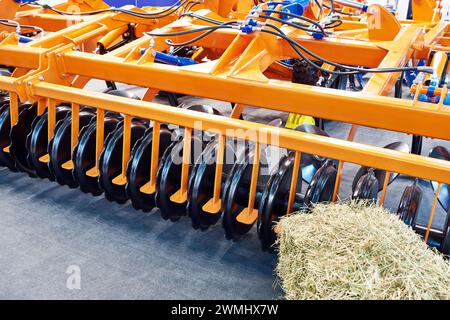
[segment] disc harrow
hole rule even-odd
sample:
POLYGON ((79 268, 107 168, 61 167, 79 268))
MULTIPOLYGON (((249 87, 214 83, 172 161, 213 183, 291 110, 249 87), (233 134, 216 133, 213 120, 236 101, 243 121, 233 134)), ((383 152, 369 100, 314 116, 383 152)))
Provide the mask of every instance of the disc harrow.
POLYGON ((44 178, 120 204, 130 201, 135 209, 149 212, 158 207, 162 218, 175 222, 186 216, 194 229, 205 231, 220 224, 227 239, 237 241, 247 237, 255 229, 263 249, 270 251, 274 246, 279 218, 295 213, 306 214, 315 203, 341 201, 342 189, 348 187, 352 198, 384 205, 388 189, 400 175, 411 178, 413 182, 405 188, 396 212, 401 219, 424 237, 425 242, 450 255, 450 153, 445 146, 435 147, 428 156, 421 155, 423 136, 449 142, 450 99, 445 81, 449 49, 446 45, 450 31, 438 13, 421 21, 402 21, 381 5, 368 5, 346 0, 334 0, 334 12, 319 1, 262 2, 225 0, 194 4, 190 1, 174 1, 173 5, 161 8, 111 7, 98 0, 80 4, 82 15, 69 15, 66 5, 55 7, 27 4, 20 15, 7 17, 0 32, 0 64, 8 67, 0 68, 0 164, 14 171, 24 172, 32 177, 44 178), (360 126, 383 129, 413 136, 413 143, 395 142, 382 148, 353 141, 360 126), (179 105, 186 97, 202 97, 231 103, 233 107, 229 116, 209 105, 179 105), (274 114, 260 123, 244 120, 248 106, 289 114, 286 124, 274 114), (427 225, 418 224, 427 190, 420 185, 421 180, 431 181, 435 196, 427 225), (11 29, 10 24, 23 23, 25 17, 44 30, 26 36, 11 29), (340 186, 346 162, 360 166, 349 186, 340 186), (336 139, 330 122, 351 123, 347 139, 336 139), (438 203, 447 214, 443 228, 434 228, 433 223, 438 203), (108 90, 89 91, 86 86, 90 80, 100 80, 108 90), (410 98, 404 98, 401 89, 410 79, 410 98), (374 9, 382 17, 379 28, 373 27, 374 9), (145 89, 142 99, 132 93, 136 86, 145 89), (57 25, 50 28, 44 18, 53 15, 57 25), (75 17, 80 20, 70 27, 61 26, 75 17), (420 73, 424 81, 412 79, 420 73), (281 152, 274 160, 273 149, 281 152), (153 102, 155 96, 166 104, 153 102), (395 97, 388 96, 395 89, 395 97), (116 90, 124 84, 126 89, 116 90))

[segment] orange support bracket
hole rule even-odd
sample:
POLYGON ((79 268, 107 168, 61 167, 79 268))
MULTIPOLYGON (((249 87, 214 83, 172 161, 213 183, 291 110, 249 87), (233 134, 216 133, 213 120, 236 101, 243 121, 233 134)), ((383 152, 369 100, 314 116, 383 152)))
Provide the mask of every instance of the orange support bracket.
MULTIPOLYGON (((78 142, 79 126, 79 111, 80 107, 79 104, 73 103, 72 102, 71 123, 71 156, 75 147, 78 142)), ((75 167, 74 166, 72 159, 62 164, 62 168, 66 169, 67 170, 71 170, 75 167)))
MULTIPOLYGON (((48 110, 47 115, 47 127, 48 141, 49 141, 53 138, 54 134, 54 130, 56 125, 56 100, 52 99, 48 99, 47 102, 47 106, 48 110)), ((48 153, 39 158, 39 161, 44 163, 48 163, 50 161, 50 157, 48 153)))
MULTIPOLYGON (((220 212, 222 203, 220 198, 222 177, 223 169, 223 163, 225 148, 226 137, 222 135, 219 135, 218 149, 217 153, 216 162, 213 199, 212 197, 203 207, 204 211, 212 214, 216 214, 220 212)), ((240 117, 242 113, 245 106, 241 104, 235 104, 231 113, 230 118, 236 119, 240 117)))
POLYGON ((159 158, 160 136, 160 122, 156 121, 153 121, 152 143, 151 160, 150 181, 141 187, 140 191, 146 194, 154 194, 156 191, 156 179, 158 168, 159 158))
POLYGON ((112 180, 112 183, 122 186, 127 183, 126 172, 127 164, 130 158, 131 146, 131 127, 132 117, 128 115, 124 116, 123 134, 123 138, 122 161, 122 169, 120 174, 112 180))
POLYGON ((296 189, 298 181, 298 173, 300 169, 301 156, 301 152, 297 151, 295 153, 294 163, 291 181, 289 195, 288 204, 287 208, 286 215, 290 215, 292 211, 295 198, 296 194, 296 189))
POLYGON ((251 182, 250 186, 248 202, 248 206, 240 212, 236 218, 239 223, 249 224, 249 225, 254 223, 258 217, 258 209, 254 209, 257 187, 258 177, 259 173, 260 155, 261 150, 260 144, 256 141, 253 162, 251 182))
POLYGON ((217 152, 215 173, 213 198, 212 198, 203 206, 203 210, 207 212, 212 214, 216 214, 220 212, 222 202, 221 201, 220 196, 222 179, 223 165, 225 146, 225 136, 219 135, 218 141, 217 152))
POLYGON ((181 178, 180 189, 171 196, 170 199, 173 202, 181 204, 186 202, 187 200, 188 179, 191 153, 192 133, 192 128, 185 128, 184 139, 182 165, 182 171, 181 178))
POLYGON ((427 244, 430 233, 432 225, 434 218, 435 213, 437 204, 438 203, 438 199, 442 185, 442 183, 439 183, 437 188, 433 202, 432 208, 428 222, 424 240, 427 244))
POLYGON ((103 148, 104 140, 104 123, 105 111, 102 109, 97 109, 96 130, 96 166, 90 169, 86 172, 86 175, 94 178, 99 176, 99 166, 98 162, 103 148))

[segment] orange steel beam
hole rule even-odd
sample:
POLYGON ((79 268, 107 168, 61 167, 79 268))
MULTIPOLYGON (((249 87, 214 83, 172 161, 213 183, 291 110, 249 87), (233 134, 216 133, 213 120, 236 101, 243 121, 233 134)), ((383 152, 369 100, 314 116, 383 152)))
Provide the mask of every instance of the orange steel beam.
MULTIPOLYGON (((361 41, 352 39, 336 38, 332 37, 319 41, 313 39, 307 36, 293 35, 293 38, 307 49, 318 55, 338 63, 347 64, 354 64, 356 55, 358 58, 358 64, 367 67, 377 67, 387 54, 387 50, 381 47, 375 42, 361 41)), ((222 51, 226 50, 239 33, 235 30, 219 30, 192 44, 206 48, 210 48, 222 51)), ((137 47, 145 48, 149 46, 150 40, 149 36, 144 35, 143 37, 132 42, 108 54, 108 55, 121 56, 137 47)), ((279 40, 278 46, 280 46, 283 54, 288 57, 298 57, 297 53, 285 41, 279 40)), ((192 36, 177 36, 171 37, 173 42, 183 42, 192 39, 192 36)))
POLYGON ((376 168, 429 180, 436 180, 440 182, 450 184, 450 167, 446 161, 415 155, 333 138, 319 136, 286 129, 275 128, 270 126, 220 116, 208 115, 193 111, 165 106, 150 102, 133 100, 126 98, 112 96, 102 93, 95 93, 84 90, 61 86, 44 82, 34 83, 32 90, 36 96, 75 103, 81 105, 87 105, 114 112, 123 113, 125 109, 127 114, 164 123, 169 123, 193 129, 198 123, 202 123, 202 130, 222 134, 233 138, 244 138, 250 141, 268 144, 275 144, 282 148, 286 148, 304 153, 315 154, 325 157, 376 168), (251 130, 257 134, 246 134, 242 137, 242 132, 247 132, 251 130))
MULTIPOLYGON (((434 104, 419 102, 412 109, 412 101, 398 99, 354 92, 345 92, 337 90, 290 83, 276 80, 269 80, 265 82, 249 81, 240 79, 216 77, 204 72, 191 71, 187 68, 149 63, 139 65, 108 56, 101 57, 90 54, 77 52, 64 54, 60 59, 64 59, 65 73, 72 74, 77 74, 89 77, 126 83, 151 88, 210 98, 225 101, 232 101, 237 103, 288 112, 294 112, 326 119, 352 123, 360 125, 425 136, 450 140, 450 131, 447 127, 450 119, 450 111, 446 109, 438 110, 434 104)), ((0 89, 2 85, 0 80, 0 89)))
MULTIPOLYGON (((10 20, 14 18, 17 11, 19 7, 19 3, 16 2, 12 0, 0 0, 0 7, 2 11, 1 14, 1 19, 8 19, 10 20)), ((11 29, 10 28, 3 25, 0 25, 0 32, 4 31, 8 31, 11 29)))
MULTIPOLYGON (((356 55, 358 58, 358 64, 362 66, 373 67, 377 66, 382 60, 388 51, 382 47, 376 41, 372 42, 365 40, 360 40, 348 38, 331 36, 318 41, 312 37, 301 33, 294 29, 290 28, 286 28, 285 32, 293 39, 298 42, 306 48, 316 54, 340 63, 347 64, 354 64, 356 55)), ((240 30, 228 29, 219 29, 213 33, 193 43, 194 45, 221 50, 227 49, 234 39, 240 34, 240 30)), ((155 33, 171 33, 183 30, 194 30, 205 26, 192 24, 196 20, 180 19, 185 22, 187 26, 180 28, 177 21, 162 28, 155 30, 155 33)), ((285 56, 292 57, 297 57, 298 55, 286 41, 279 39, 277 46, 282 48, 281 50, 285 56)), ((187 35, 171 36, 172 42, 184 42, 192 39, 198 34, 192 35, 187 35)), ((245 36, 249 38, 253 37, 253 34, 245 36)), ((367 23, 363 26, 367 29, 367 23)))
POLYGON ((7 45, 0 45, 0 64, 5 65, 25 68, 30 69, 37 69, 40 64, 41 55, 45 53, 45 49, 27 46, 23 46, 11 45, 5 44, 7 45))

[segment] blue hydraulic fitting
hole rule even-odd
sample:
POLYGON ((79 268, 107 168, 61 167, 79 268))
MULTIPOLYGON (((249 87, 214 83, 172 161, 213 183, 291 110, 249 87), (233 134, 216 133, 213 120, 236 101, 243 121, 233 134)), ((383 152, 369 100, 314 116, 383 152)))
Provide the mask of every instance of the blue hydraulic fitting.
MULTIPOLYGON (((412 85, 418 74, 418 72, 416 71, 407 71, 406 73, 405 71, 405 76, 408 86, 412 86, 412 85)), ((418 66, 418 67, 425 66, 426 62, 426 60, 423 60, 423 59, 419 61, 418 66)))
POLYGON ((325 35, 321 32, 313 32, 312 35, 314 39, 318 40, 322 40, 324 36, 325 35))
POLYGON ((246 21, 246 23, 242 26, 241 27, 241 31, 244 33, 249 34, 254 32, 254 29, 257 25, 257 21, 253 20, 254 19, 250 19, 246 21))
POLYGON ((425 94, 420 94, 418 100, 422 102, 430 102, 430 98, 425 94))
MULTIPOLYGON (((155 61, 157 61, 161 63, 178 66, 187 66, 197 64, 197 63, 198 62, 193 59, 184 57, 173 56, 175 55, 159 52, 155 52, 155 61)), ((141 54, 145 53, 147 49, 141 49, 141 54)))
POLYGON ((428 85, 427 94, 425 94, 429 97, 433 97, 434 95, 434 91, 436 87, 432 84, 430 83, 429 87, 428 85))
POLYGON ((28 43, 34 40, 33 38, 28 37, 24 36, 20 36, 19 38, 19 42, 22 43, 28 43))
POLYGON ((298 15, 303 15, 303 14, 307 7, 308 8, 310 1, 308 0, 299 0, 295 1, 284 1, 286 2, 290 2, 289 4, 285 4, 283 7, 282 11, 292 13, 298 15))
MULTIPOLYGON (((269 9, 273 10, 277 7, 275 6, 281 5, 283 6, 281 10, 281 11, 290 13, 298 15, 302 15, 309 6, 310 2, 310 0, 287 0, 289 1, 267 2, 266 3, 269 9)), ((290 17, 285 15, 281 17, 283 20, 287 20, 291 18, 290 17)))
POLYGON ((443 104, 447 106, 449 106, 450 104, 450 95, 447 95, 444 99, 443 104))

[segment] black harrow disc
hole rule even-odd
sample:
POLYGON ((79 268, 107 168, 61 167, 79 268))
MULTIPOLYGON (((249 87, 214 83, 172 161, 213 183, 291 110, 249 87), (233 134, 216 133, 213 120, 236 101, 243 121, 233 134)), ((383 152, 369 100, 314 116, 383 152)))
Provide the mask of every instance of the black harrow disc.
POLYGON ((119 90, 115 89, 117 90, 109 90, 105 93, 116 96, 123 97, 136 100, 140 100, 140 99, 137 95, 130 91, 126 90, 119 90))
POLYGON ((9 105, 9 95, 2 91, 0 91, 0 107, 3 107, 3 105, 9 105))
POLYGON ((304 205, 308 206, 312 204, 324 202, 330 202, 332 199, 336 181, 337 175, 337 170, 332 160, 328 160, 316 172, 305 194, 304 201, 304 205))
POLYGON ((445 236, 442 242, 441 241, 440 251, 445 255, 449 256, 450 254, 450 226, 448 226, 445 230, 444 228, 445 234, 445 236))
MULTIPOLYGON (((187 214, 186 203, 176 203, 170 200, 171 196, 180 189, 182 170, 183 140, 181 135, 166 149, 160 161, 157 175, 156 192, 155 199, 156 205, 160 210, 162 218, 166 220, 176 221, 187 214)), ((206 143, 203 141, 203 137, 194 132, 192 136, 191 147, 191 156, 189 168, 190 173, 195 161, 200 155, 204 148, 206 143)), ((205 105, 193 105, 186 108, 190 110, 215 115, 221 115, 221 113, 211 106, 205 105)))
MULTIPOLYGON (((104 192, 100 185, 97 177, 91 177, 86 173, 97 165, 96 156, 96 136, 97 128, 96 117, 93 117, 88 125, 81 129, 78 139, 78 142, 74 149, 72 158, 74 162, 73 177, 78 183, 81 190, 86 193, 90 193, 95 196, 99 196, 104 192)), ((104 136, 107 137, 112 132, 113 132, 121 120, 119 115, 112 113, 106 113, 104 120, 104 136)))
MULTIPOLYGON (((276 239, 276 235, 274 231, 274 227, 281 217, 287 213, 289 193, 293 172, 295 153, 290 151, 289 155, 283 157, 280 161, 278 168, 275 168, 271 175, 261 198, 259 209, 259 217, 257 225, 258 234, 263 250, 270 250, 276 239)), ((296 194, 300 194, 302 186, 302 171, 299 170, 297 179, 296 194)), ((301 202, 297 195, 296 202, 301 202)))
MULTIPOLYGON (((114 178, 120 175, 122 171, 123 131, 123 121, 121 121, 113 132, 110 133, 106 139, 99 161, 99 182, 105 193, 105 197, 110 201, 113 201, 122 204, 128 200, 128 196, 126 192, 126 184, 120 185, 113 183, 114 178)), ((148 122, 133 118, 131 126, 131 147, 133 147, 137 140, 142 137, 146 130, 148 125, 148 122)))
POLYGON ((9 102, 4 102, 0 107, 0 165, 7 167, 12 171, 16 172, 18 171, 14 160, 11 156, 10 153, 5 150, 9 146, 11 142, 10 137, 11 125, 9 105, 9 102))
MULTIPOLYGON (((142 209, 145 213, 151 211, 155 206, 155 194, 142 193, 140 189, 150 180, 150 171, 152 150, 153 134, 153 126, 147 130, 142 138, 137 141, 132 150, 131 156, 127 168, 127 193, 131 200, 133 207, 138 210, 142 209)), ((161 124, 159 133, 160 137, 159 154, 159 158, 161 158, 164 152, 171 145, 172 132, 165 124, 161 124)))
MULTIPOLYGON (((43 162, 39 160, 40 158, 48 153, 48 112, 45 113, 37 117, 33 120, 31 131, 27 138, 26 145, 28 152, 28 157, 27 157, 29 165, 33 168, 37 176, 41 178, 47 178, 53 181, 54 177, 49 168, 47 162, 43 162)), ((62 105, 56 108, 56 120, 57 122, 65 118, 71 110, 70 106, 62 105)))
MULTIPOLYGON (((222 209, 223 213, 222 224, 225 231, 225 237, 230 240, 238 240, 250 231, 257 219, 253 223, 249 224, 238 221, 239 214, 248 207, 249 192, 252 174, 254 151, 254 145, 239 155, 226 180, 223 195, 222 209)), ((268 175, 261 175, 262 170, 267 170, 267 161, 264 157, 264 152, 261 152, 260 162, 258 176, 258 184, 255 204, 255 208, 258 208, 261 197, 261 192, 268 179, 268 175)))
MULTIPOLYGON (((409 145, 403 142, 395 142, 383 147, 386 149, 388 149, 408 153, 410 152, 409 145)), ((379 191, 383 189, 384 182, 386 175, 386 171, 378 169, 374 169, 374 174, 378 181, 379 191)), ((353 181, 352 187, 353 193, 360 178, 368 172, 368 167, 361 167, 358 171, 353 181)), ((389 183, 390 184, 398 177, 398 173, 391 173, 389 183)))
MULTIPOLYGON (((156 205, 160 210, 162 218, 166 220, 176 221, 186 214, 186 203, 176 203, 170 200, 171 196, 179 190, 181 185, 183 148, 184 141, 182 136, 179 136, 177 140, 172 143, 166 150, 161 158, 157 174, 156 193, 155 199, 156 201, 156 205)), ((197 135, 193 135, 191 141, 191 156, 189 168, 190 171, 199 154, 196 154, 195 150, 203 151, 204 143, 201 137, 197 135)))
MULTIPOLYGON (((207 145, 202 154, 198 159, 191 171, 189 181, 187 210, 190 217, 194 229, 206 230, 212 225, 216 224, 219 220, 221 216, 221 212, 215 213, 210 213, 203 210, 203 206, 214 196, 214 182, 217 159, 218 144, 218 140, 213 140, 207 145)), ((221 192, 223 195, 223 187, 226 179, 236 159, 232 144, 226 143, 224 151, 222 178, 222 185, 221 192)))
POLYGON ((375 175, 374 171, 371 167, 368 172, 359 178, 353 191, 352 197, 353 199, 366 200, 376 202, 378 197, 379 187, 379 182, 375 175))
POLYGON ((418 184, 418 179, 414 183, 406 187, 402 195, 397 212, 400 219, 406 224, 414 228, 419 214, 423 195, 423 190, 418 184))
POLYGON ((209 114, 214 115, 222 115, 218 110, 211 106, 207 105, 193 105, 186 108, 187 109, 193 111, 195 111, 209 114))
MULTIPOLYGON (((306 154, 302 154, 301 159, 301 163, 302 177, 305 182, 309 184, 317 170, 324 164, 327 159, 316 155, 306 154)), ((304 124, 295 128, 296 131, 298 131, 318 135, 328 137, 329 135, 323 130, 316 126, 309 124, 304 124)))
MULTIPOLYGON (((446 184, 442 184, 440 192, 438 198, 440 204, 444 209, 447 213, 450 209, 450 186, 446 184)), ((430 157, 447 161, 450 161, 450 153, 448 149, 442 146, 438 146, 434 148, 430 151, 429 157, 430 157)), ((436 191, 438 187, 438 183, 434 181, 431 181, 432 188, 436 193, 436 191)))
MULTIPOLYGON (((71 167, 63 168, 63 164, 64 164, 72 159, 71 140, 71 127, 72 121, 71 112, 67 114, 65 119, 59 121, 56 125, 53 138, 50 140, 48 148, 50 158, 49 167, 57 182, 62 185, 66 185, 72 188, 78 187, 78 182, 74 179, 71 167)), ((82 128, 88 124, 95 115, 94 111, 84 107, 79 113, 79 128, 82 128)))
POLYGON ((37 115, 37 105, 35 104, 31 105, 27 104, 28 105, 23 104, 19 112, 18 122, 11 128, 10 135, 11 142, 10 147, 10 152, 11 156, 14 160, 19 171, 25 172, 31 177, 36 177, 35 173, 32 166, 28 162, 28 151, 26 147, 26 141, 28 136, 31 132, 32 127, 31 126, 33 122, 37 115))

